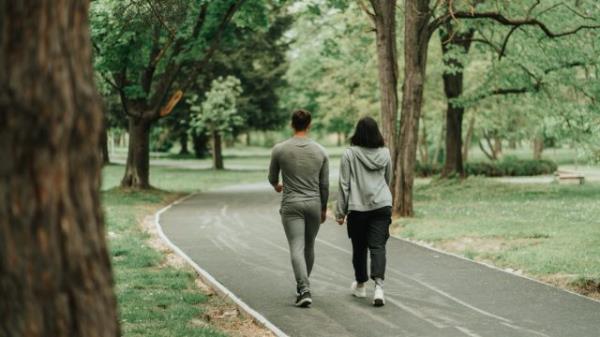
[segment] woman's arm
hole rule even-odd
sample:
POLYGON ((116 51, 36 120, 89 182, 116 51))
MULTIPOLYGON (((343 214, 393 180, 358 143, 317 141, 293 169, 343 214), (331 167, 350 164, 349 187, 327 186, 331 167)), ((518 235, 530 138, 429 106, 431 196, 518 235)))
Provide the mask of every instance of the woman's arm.
POLYGON ((350 162, 348 156, 348 149, 344 154, 341 159, 339 179, 339 185, 337 202, 336 207, 336 219, 339 220, 344 218, 348 212, 348 202, 350 190, 350 162))

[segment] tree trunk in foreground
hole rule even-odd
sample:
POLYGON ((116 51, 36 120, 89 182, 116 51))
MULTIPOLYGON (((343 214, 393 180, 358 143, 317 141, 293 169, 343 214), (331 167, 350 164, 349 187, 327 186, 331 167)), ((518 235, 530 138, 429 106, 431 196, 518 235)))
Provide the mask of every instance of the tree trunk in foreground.
POLYGON ((401 112, 399 145, 398 154, 396 158, 396 172, 394 188, 394 214, 402 216, 410 216, 414 215, 413 206, 413 189, 416 159, 416 153, 420 116, 422 107, 428 48, 428 44, 431 34, 428 27, 430 17, 429 0, 405 0, 405 74, 403 88, 402 112, 401 112))
POLYGON ((396 41, 396 22, 395 18, 396 8, 396 0, 370 0, 374 11, 374 19, 376 34, 378 65, 381 111, 381 127, 385 142, 392 155, 393 160, 397 150, 397 138, 398 92, 397 86, 398 78, 397 50, 396 41))
POLYGON ((446 146, 444 166, 442 172, 442 177, 447 177, 456 174, 462 177, 464 173, 462 153, 462 128, 464 111, 464 107, 455 104, 451 101, 461 96, 463 92, 464 77, 463 72, 464 65, 458 60, 451 57, 453 50, 460 48, 464 53, 468 53, 470 48, 474 31, 470 30, 464 33, 455 32, 452 22, 445 24, 445 28, 440 35, 445 66, 454 71, 444 71, 443 76, 444 91, 447 101, 446 124, 446 146))
POLYGON ((126 188, 145 189, 150 188, 149 177, 149 163, 150 121, 140 118, 129 117, 129 143, 125 174, 121 182, 121 186, 126 188))
POLYGON ((0 335, 26 337, 111 337, 120 336, 110 262, 105 241, 105 230, 100 202, 101 159, 99 154, 103 114, 95 87, 92 67, 88 17, 88 1, 69 1, 26 0, 0 2, 0 148, 3 158, 0 165, 0 335))
POLYGON ((222 170, 224 169, 224 165, 222 153, 222 137, 220 133, 214 130, 212 135, 213 141, 213 168, 217 170, 222 170))

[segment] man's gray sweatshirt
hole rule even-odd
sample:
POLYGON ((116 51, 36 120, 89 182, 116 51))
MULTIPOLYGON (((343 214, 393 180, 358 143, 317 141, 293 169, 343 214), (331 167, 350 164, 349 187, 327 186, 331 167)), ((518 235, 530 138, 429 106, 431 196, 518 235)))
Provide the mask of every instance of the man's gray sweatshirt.
POLYGON ((347 215, 350 211, 369 211, 392 205, 392 196, 389 186, 392 174, 392 164, 389 150, 384 147, 374 149, 354 146, 347 149, 344 153, 341 160, 339 182, 339 192, 336 210, 336 218, 340 219, 347 215))
POLYGON ((328 157, 324 148, 313 140, 305 137, 293 137, 283 142, 278 144, 273 148, 268 178, 269 182, 274 186, 279 183, 279 173, 281 172, 283 183, 283 193, 282 204, 301 201, 316 200, 320 200, 322 209, 326 209, 329 195, 329 166, 328 157))

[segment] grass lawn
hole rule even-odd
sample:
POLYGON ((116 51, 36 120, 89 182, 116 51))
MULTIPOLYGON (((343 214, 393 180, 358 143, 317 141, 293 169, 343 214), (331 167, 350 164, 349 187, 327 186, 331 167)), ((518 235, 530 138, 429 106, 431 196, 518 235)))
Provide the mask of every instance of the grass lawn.
POLYGON ((511 268, 537 278, 595 296, 599 295, 600 269, 600 193, 600 184, 573 185, 541 184, 531 185, 498 183, 484 178, 469 178, 461 182, 454 180, 449 181, 433 180, 431 184, 416 185, 415 206, 417 214, 415 218, 398 220, 393 227, 393 233, 401 237, 428 242, 439 248, 461 254, 468 258, 491 263, 504 268, 511 268))
MULTIPOLYGON (((168 337, 187 336, 226 336, 218 331, 204 319, 208 312, 215 311, 215 306, 222 305, 218 299, 210 298, 195 285, 196 274, 189 268, 176 268, 168 265, 164 254, 151 247, 149 243, 150 235, 143 230, 140 224, 141 219, 181 196, 183 192, 207 189, 243 181, 256 181, 265 178, 265 172, 236 172, 228 171, 220 172, 152 167, 151 174, 153 185, 164 190, 156 190, 140 193, 115 188, 124 171, 124 166, 110 165, 104 169, 104 186, 103 197, 110 250, 116 281, 116 286, 123 336, 130 337, 137 336, 141 337, 160 336, 168 337)), ((233 322, 238 328, 245 322, 233 322)), ((243 320, 238 317, 228 319, 243 320)), ((247 319, 246 325, 251 324, 247 319)))

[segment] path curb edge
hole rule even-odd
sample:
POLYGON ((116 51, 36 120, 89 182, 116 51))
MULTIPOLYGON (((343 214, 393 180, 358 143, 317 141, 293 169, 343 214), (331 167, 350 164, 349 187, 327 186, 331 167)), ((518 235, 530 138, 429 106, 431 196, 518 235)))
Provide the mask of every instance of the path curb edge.
POLYGON ((176 254, 180 256, 195 270, 202 281, 211 286, 219 294, 230 299, 238 308, 238 309, 254 319, 256 323, 269 330, 277 337, 290 337, 282 331, 261 314, 252 308, 212 276, 212 275, 202 268, 170 240, 165 234, 160 223, 160 216, 172 207, 198 194, 199 193, 192 193, 177 200, 156 212, 155 214, 154 221, 155 226, 160 237, 176 254))

